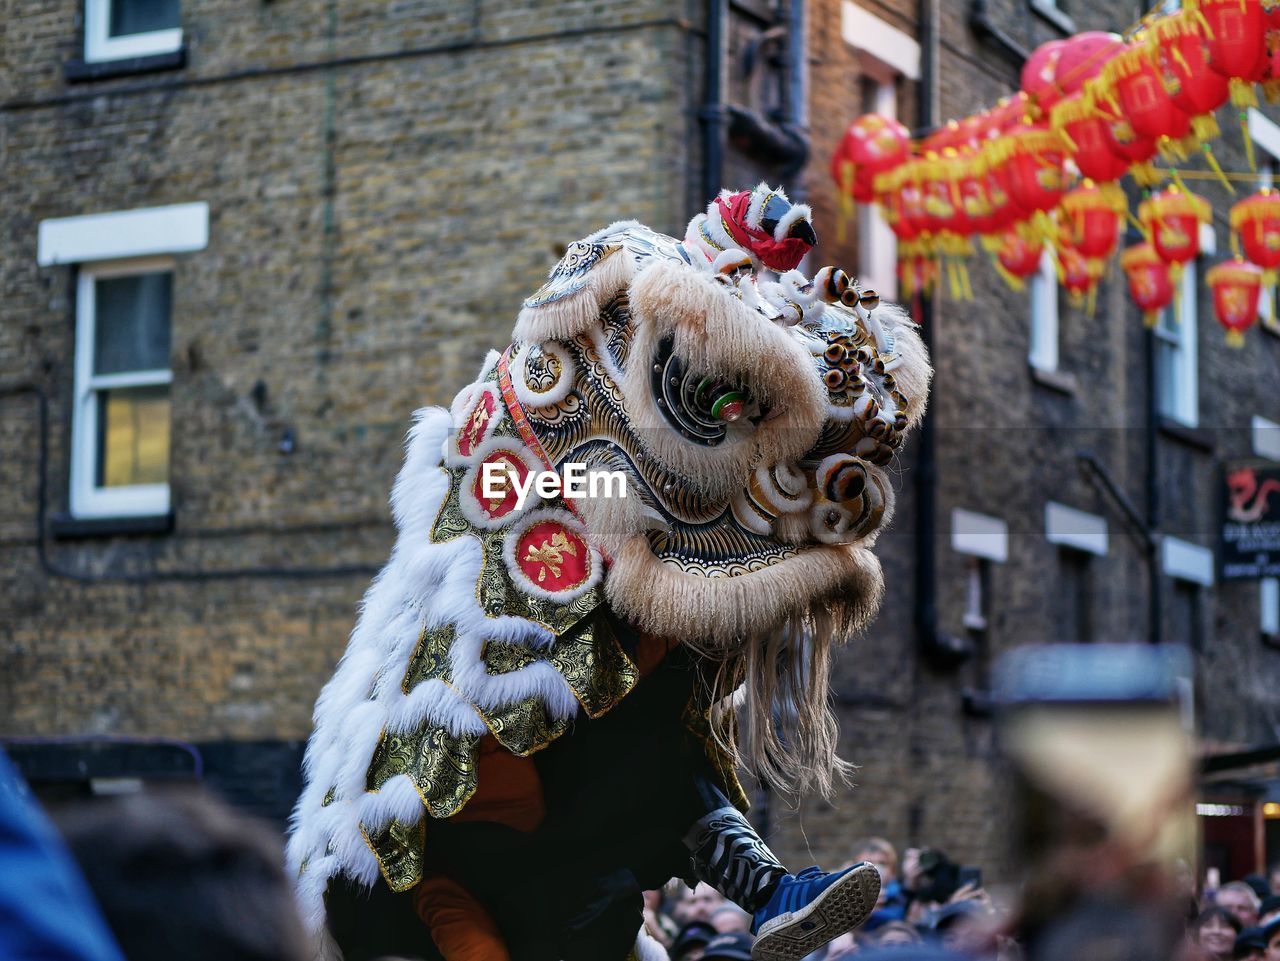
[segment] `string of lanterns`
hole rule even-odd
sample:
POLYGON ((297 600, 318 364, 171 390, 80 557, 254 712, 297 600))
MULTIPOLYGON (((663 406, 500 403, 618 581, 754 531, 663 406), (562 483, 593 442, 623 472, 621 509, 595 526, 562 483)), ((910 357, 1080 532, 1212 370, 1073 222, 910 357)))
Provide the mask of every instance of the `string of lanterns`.
MULTIPOLYGON (((1140 228, 1145 240, 1125 250, 1119 258, 1131 295, 1150 324, 1174 300, 1183 266, 1200 254, 1200 225, 1211 220, 1210 204, 1187 188, 1175 166, 1197 156, 1233 195, 1235 175, 1223 171, 1209 143, 1221 133, 1215 113, 1229 101, 1237 113, 1251 170, 1254 164, 1245 108, 1257 104, 1257 88, 1272 102, 1280 101, 1280 0, 1186 0, 1177 12, 1148 15, 1124 36, 1094 31, 1038 46, 1023 67, 1020 91, 982 112, 951 123, 917 141, 897 119, 870 113, 851 122, 832 157, 831 170, 841 197, 842 221, 852 214, 853 203, 876 203, 898 240, 899 275, 906 297, 946 279, 954 297, 972 298, 966 263, 977 240, 1005 282, 1016 289, 1039 270, 1045 250, 1054 252, 1059 279, 1073 301, 1092 311, 1097 287, 1115 253, 1125 220, 1140 228), (1118 180, 1126 175, 1150 192, 1133 218, 1118 180), (1154 191, 1168 174, 1174 182, 1154 191)), ((1229 213, 1235 256, 1206 272, 1216 313, 1234 347, 1256 317, 1263 287, 1275 285, 1280 267, 1280 195, 1265 188, 1236 202, 1229 213)))

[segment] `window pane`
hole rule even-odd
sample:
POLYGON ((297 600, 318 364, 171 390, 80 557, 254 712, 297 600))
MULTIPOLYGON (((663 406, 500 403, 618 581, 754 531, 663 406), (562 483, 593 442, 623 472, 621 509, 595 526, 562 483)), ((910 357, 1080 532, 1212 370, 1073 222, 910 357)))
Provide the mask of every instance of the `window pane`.
POLYGON ((110 9, 109 28, 109 36, 114 37, 180 27, 179 0, 108 0, 110 9))
POLYGON ((1177 346, 1158 340, 1156 346, 1157 407, 1161 414, 1171 417, 1178 416, 1179 394, 1181 389, 1180 378, 1179 352, 1177 346))
POLYGON ((96 486, 103 487, 164 483, 168 481, 170 431, 170 393, 168 385, 102 390, 98 395, 98 462, 95 481, 96 486))
POLYGON ((163 272, 97 280, 95 284, 95 321, 94 374, 104 374, 169 368, 172 274, 163 272))

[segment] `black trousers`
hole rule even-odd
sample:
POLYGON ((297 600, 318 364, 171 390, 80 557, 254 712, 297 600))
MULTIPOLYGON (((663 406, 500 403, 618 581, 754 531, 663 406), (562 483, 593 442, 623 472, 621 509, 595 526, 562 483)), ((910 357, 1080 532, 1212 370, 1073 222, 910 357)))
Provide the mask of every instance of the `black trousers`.
MULTIPOLYGON (((622 961, 642 924, 642 892, 689 873, 689 853, 681 841, 687 830, 710 808, 698 785, 710 774, 702 745, 686 731, 682 717, 699 677, 694 657, 678 646, 611 712, 594 720, 581 715, 574 727, 534 757, 542 782, 548 816, 537 830, 528 835, 495 823, 431 821, 426 839, 429 870, 453 878, 490 909, 515 961, 622 961)), ((349 961, 390 953, 437 959, 425 928, 412 915, 407 896, 395 896, 380 886, 370 898, 354 902, 352 890, 340 888, 330 893, 330 924, 349 961), (409 919, 393 917, 409 910, 409 919)))

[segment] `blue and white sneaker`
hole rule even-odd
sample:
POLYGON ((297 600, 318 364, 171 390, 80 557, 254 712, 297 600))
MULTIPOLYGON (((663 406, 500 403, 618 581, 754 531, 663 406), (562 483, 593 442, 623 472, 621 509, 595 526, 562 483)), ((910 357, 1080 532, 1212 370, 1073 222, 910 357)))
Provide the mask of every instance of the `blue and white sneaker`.
POLYGON ((779 882, 768 904, 755 913, 752 926, 756 939, 751 954, 753 961, 798 961, 828 942, 862 924, 875 908, 880 888, 880 876, 873 864, 862 862, 840 872, 824 873, 816 866, 805 869, 796 875, 785 875, 779 882))

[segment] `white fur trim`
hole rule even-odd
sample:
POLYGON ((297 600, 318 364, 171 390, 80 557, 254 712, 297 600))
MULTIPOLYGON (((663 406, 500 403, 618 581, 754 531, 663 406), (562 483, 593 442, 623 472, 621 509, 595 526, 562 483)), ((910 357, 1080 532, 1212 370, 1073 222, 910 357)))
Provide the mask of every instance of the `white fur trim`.
POLYGON ((602 562, 598 550, 591 546, 592 541, 585 526, 572 514, 565 510, 551 509, 531 513, 513 525, 504 540, 503 555, 508 572, 518 587, 533 596, 563 604, 580 596, 598 584, 602 576, 602 562), (587 546, 588 554, 588 574, 585 580, 574 588, 563 591, 551 591, 533 581, 521 568, 516 557, 516 548, 523 534, 535 525, 543 522, 553 522, 578 535, 587 546))
POLYGON ((806 204, 794 204, 779 220, 773 232, 774 239, 780 242, 788 237, 793 226, 800 221, 812 221, 812 209, 806 204))
POLYGON ((537 698, 545 704, 551 716, 561 720, 577 713, 578 701, 562 675, 549 662, 539 661, 508 673, 490 674, 482 655, 485 644, 489 639, 484 632, 469 632, 458 637, 450 649, 450 659, 454 686, 463 696, 486 711, 495 711, 529 697, 537 698))
POLYGON ((762 224, 765 207, 770 199, 776 196, 785 201, 789 200, 781 189, 774 190, 766 182, 761 182, 751 192, 746 217, 746 224, 756 230, 763 230, 762 224))
POLYGON ((512 359, 511 368, 512 385, 521 404, 534 408, 557 405, 569 395, 577 375, 576 366, 568 350, 562 345, 553 341, 546 341, 537 346, 557 359, 561 368, 560 376, 550 388, 537 393, 529 387, 525 365, 532 348, 528 345, 520 345, 512 359))
MULTIPOLYGON (((409 777, 394 778, 376 792, 365 791, 368 766, 383 731, 403 732, 428 722, 455 735, 482 735, 489 730, 473 705, 497 703, 518 683, 548 694, 555 711, 572 710, 562 689, 554 688, 535 672, 487 687, 469 660, 462 665, 467 694, 438 680, 423 681, 405 694, 401 685, 423 630, 451 624, 464 653, 476 637, 544 648, 554 641, 550 630, 518 617, 487 617, 474 594, 482 562, 481 542, 471 534, 436 544, 430 540, 431 529, 449 488, 449 476, 441 465, 454 420, 444 409, 432 408, 417 412, 408 437, 405 460, 392 492, 392 509, 400 535, 389 560, 367 591, 347 649, 316 702, 314 729, 304 757, 305 785, 293 812, 286 858, 297 879, 296 891, 301 913, 312 933, 323 928, 325 891, 332 877, 340 873, 365 886, 375 884, 381 871, 363 832, 381 829, 393 818, 411 824, 424 815, 422 798, 409 777)), ((473 400, 486 386, 473 386, 464 391, 473 400)), ((489 369, 497 357, 491 354, 485 365, 489 369)))
POLYGON ((624 248, 608 256, 591 268, 581 289, 561 299, 535 307, 523 307, 519 312, 513 334, 513 341, 520 343, 539 343, 555 340, 570 340, 597 323, 600 307, 619 291, 625 289, 636 270, 636 263, 624 248))
POLYGON ((463 476, 460 486, 458 500, 460 509, 466 519, 477 528, 491 530, 501 529, 528 511, 538 506, 541 502, 534 485, 530 486, 523 505, 514 506, 509 512, 496 517, 489 516, 474 494, 475 485, 481 474, 485 460, 492 455, 500 451, 510 454, 519 460, 528 472, 530 480, 546 467, 517 439, 508 437, 492 437, 476 449, 472 464, 463 476))

